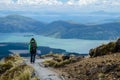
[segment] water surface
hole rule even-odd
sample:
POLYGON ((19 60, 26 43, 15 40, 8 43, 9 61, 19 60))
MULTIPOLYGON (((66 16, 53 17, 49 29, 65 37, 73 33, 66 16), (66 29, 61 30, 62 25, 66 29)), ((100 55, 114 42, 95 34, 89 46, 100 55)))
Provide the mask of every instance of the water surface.
MULTIPOLYGON (((39 35, 37 35, 30 33, 0 33, 0 42, 12 42, 16 43, 14 42, 18 43, 20 42, 25 43, 29 43, 30 39, 33 37, 36 39, 38 46, 47 46, 53 48, 63 49, 69 52, 75 52, 83 54, 84 53, 88 53, 91 48, 94 48, 102 44, 104 44, 110 42, 110 40, 91 40, 75 39, 60 39, 48 37, 43 36, 39 35)), ((2 44, 1 46, 3 46, 2 44)))

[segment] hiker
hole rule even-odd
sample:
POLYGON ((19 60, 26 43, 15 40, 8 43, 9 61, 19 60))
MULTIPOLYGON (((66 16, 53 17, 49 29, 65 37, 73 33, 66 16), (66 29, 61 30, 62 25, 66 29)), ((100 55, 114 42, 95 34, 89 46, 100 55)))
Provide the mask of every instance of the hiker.
POLYGON ((29 46, 29 51, 31 55, 30 63, 31 61, 31 63, 35 63, 35 58, 37 50, 37 44, 35 39, 33 37, 30 41, 29 46))

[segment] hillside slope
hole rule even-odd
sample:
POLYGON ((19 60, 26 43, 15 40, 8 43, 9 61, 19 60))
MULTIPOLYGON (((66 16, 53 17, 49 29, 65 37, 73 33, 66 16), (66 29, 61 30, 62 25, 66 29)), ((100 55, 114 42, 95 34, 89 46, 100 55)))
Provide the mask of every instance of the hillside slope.
POLYGON ((115 39, 120 36, 120 22, 113 22, 96 25, 87 25, 75 23, 73 23, 66 21, 60 21, 62 20, 52 22, 50 23, 45 23, 35 20, 31 18, 18 15, 8 15, 10 16, 2 17, 0 19, 0 32, 5 33, 22 32, 29 32, 36 33, 41 35, 54 37, 59 38, 63 38, 70 39, 68 38, 74 39, 72 38, 77 39, 91 39, 100 40, 111 39, 115 39))
POLYGON ((11 33, 16 32, 36 32, 37 28, 38 29, 40 30, 43 26, 44 28, 44 23, 43 23, 39 21, 37 21, 31 18, 18 15, 8 15, 8 16, 0 18, 0 29, 1 27, 0 32, 6 33, 13 32, 11 33))
POLYGON ((116 53, 116 54, 107 55, 99 57, 91 58, 85 58, 82 60, 78 62, 66 65, 65 67, 56 68, 56 71, 60 73, 62 75, 68 80, 120 80, 120 53, 116 53))
POLYGON ((109 44, 103 44, 97 47, 90 50, 89 53, 90 57, 94 57, 101 56, 109 54, 111 54, 115 53, 120 52, 120 37, 117 41, 108 43, 109 44))

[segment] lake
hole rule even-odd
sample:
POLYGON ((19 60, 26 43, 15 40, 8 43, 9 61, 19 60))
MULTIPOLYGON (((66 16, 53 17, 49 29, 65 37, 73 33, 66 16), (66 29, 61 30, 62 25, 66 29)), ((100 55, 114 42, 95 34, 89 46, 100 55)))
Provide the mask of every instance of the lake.
MULTIPOLYGON (((94 48, 102 44, 104 44, 110 42, 110 40, 91 40, 75 39, 62 39, 47 37, 39 35, 38 35, 31 33, 0 33, 0 43, 5 42, 10 43, 8 42, 12 43, 10 42, 18 43, 22 43, 20 42, 25 43, 29 43, 30 39, 33 37, 36 39, 38 46, 47 46, 53 48, 63 49, 69 52, 74 52, 82 54, 84 53, 88 53, 91 48, 94 48)), ((5 45, 0 45, 0 46, 4 46, 5 45)))

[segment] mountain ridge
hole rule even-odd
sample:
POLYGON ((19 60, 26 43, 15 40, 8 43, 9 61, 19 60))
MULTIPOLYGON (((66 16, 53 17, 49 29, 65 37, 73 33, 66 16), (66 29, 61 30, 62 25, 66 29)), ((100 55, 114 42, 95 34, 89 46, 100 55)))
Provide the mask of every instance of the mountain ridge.
POLYGON ((54 37, 56 38, 73 39, 87 39, 98 40, 102 40, 115 39, 120 36, 120 22, 113 22, 101 24, 89 25, 88 24, 86 25, 84 24, 72 23, 68 21, 64 21, 60 20, 49 23, 46 23, 35 20, 31 18, 19 15, 9 15, 5 17, 0 17, 0 29, 1 27, 0 32, 2 33, 6 33, 23 32, 30 32, 41 35, 46 36, 54 37))

